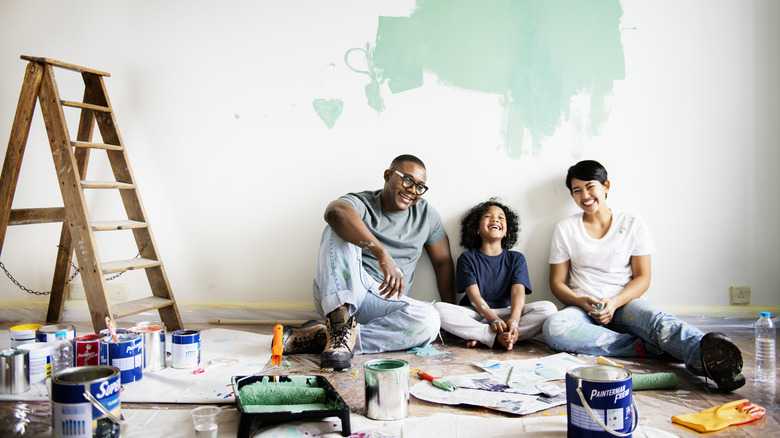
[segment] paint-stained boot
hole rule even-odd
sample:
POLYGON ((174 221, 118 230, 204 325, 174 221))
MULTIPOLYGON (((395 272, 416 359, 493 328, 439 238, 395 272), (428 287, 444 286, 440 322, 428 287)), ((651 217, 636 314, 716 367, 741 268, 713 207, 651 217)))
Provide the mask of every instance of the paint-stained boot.
POLYGON ((741 387, 745 384, 745 377, 742 373, 743 360, 739 349, 733 341, 724 334, 718 332, 705 334, 700 343, 703 366, 706 376, 714 381, 717 385, 720 391, 729 392, 741 387))
POLYGON ((300 327, 294 327, 284 326, 283 333, 283 354, 318 354, 322 353, 326 345, 327 339, 327 329, 325 325, 318 321, 314 320, 309 320, 300 327))
POLYGON ((348 309, 337 309, 328 315, 326 323, 327 325, 327 344, 322 354, 321 364, 321 368, 326 369, 333 369, 337 371, 349 369, 351 365, 351 359, 353 356, 353 350, 356 339, 357 329, 355 318, 350 315, 348 309))

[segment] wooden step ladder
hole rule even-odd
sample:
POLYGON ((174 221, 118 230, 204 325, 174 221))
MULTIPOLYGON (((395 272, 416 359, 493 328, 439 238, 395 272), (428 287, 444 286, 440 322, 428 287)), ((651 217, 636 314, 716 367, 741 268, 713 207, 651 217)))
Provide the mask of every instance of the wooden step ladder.
POLYGON ((156 309, 169 331, 183 328, 179 312, 148 221, 107 93, 103 79, 111 74, 46 58, 20 56, 28 62, 0 179, 0 255, 8 225, 18 225, 63 222, 47 316, 48 323, 61 321, 65 301, 64 290, 71 264, 74 248, 95 333, 105 328, 105 317, 116 319, 156 309), (39 100, 61 191, 64 207, 23 209, 12 210, 12 203, 35 107, 39 100), (104 275, 144 268, 153 296, 111 305, 104 275), (104 262, 99 257, 95 233, 110 230, 130 230, 140 255, 134 259, 104 262), (127 217, 119 220, 92 222, 85 197, 85 190, 118 190, 127 217), (83 102, 61 101, 54 73, 55 67, 81 74, 85 85, 83 102), (115 181, 85 181, 90 153, 92 149, 106 151, 115 181), (81 109, 76 139, 72 141, 64 113, 66 107, 81 109), (102 143, 92 141, 95 123, 102 138, 102 143))

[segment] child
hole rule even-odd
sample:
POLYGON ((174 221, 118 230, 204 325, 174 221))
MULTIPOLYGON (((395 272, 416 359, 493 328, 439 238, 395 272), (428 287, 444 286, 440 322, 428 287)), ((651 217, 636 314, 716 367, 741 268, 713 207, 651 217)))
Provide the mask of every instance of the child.
POLYGON ((467 340, 466 347, 473 347, 480 343, 492 347, 497 343, 509 351, 517 341, 528 339, 541 333, 544 320, 558 310, 550 301, 525 303, 525 295, 532 293, 525 258, 520 252, 509 250, 517 241, 519 226, 518 215, 512 210, 491 197, 488 201, 479 204, 469 210, 461 220, 461 245, 467 250, 458 258, 456 270, 456 291, 466 293, 459 305, 440 302, 433 304, 441 317, 441 328, 455 335, 467 340))

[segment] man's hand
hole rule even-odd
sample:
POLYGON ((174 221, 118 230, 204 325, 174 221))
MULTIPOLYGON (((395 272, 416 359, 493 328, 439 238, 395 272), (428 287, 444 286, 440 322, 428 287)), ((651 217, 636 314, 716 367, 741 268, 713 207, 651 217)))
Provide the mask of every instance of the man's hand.
POLYGON ((379 295, 387 299, 391 299, 395 295, 399 298, 402 296, 404 288, 404 280, 402 272, 390 255, 384 251, 384 255, 378 259, 380 269, 381 269, 384 275, 383 281, 379 287, 379 295))

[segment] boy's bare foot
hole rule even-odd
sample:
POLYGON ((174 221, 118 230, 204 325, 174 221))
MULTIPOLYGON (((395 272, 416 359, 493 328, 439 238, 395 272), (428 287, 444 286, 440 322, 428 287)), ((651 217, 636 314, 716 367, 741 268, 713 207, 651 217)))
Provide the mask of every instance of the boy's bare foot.
POLYGON ((467 348, 471 348, 477 346, 478 342, 479 341, 474 340, 470 340, 466 342, 466 346, 467 348))
POLYGON ((507 350, 511 350, 513 348, 514 340, 509 332, 504 332, 496 335, 496 341, 503 347, 507 350))

